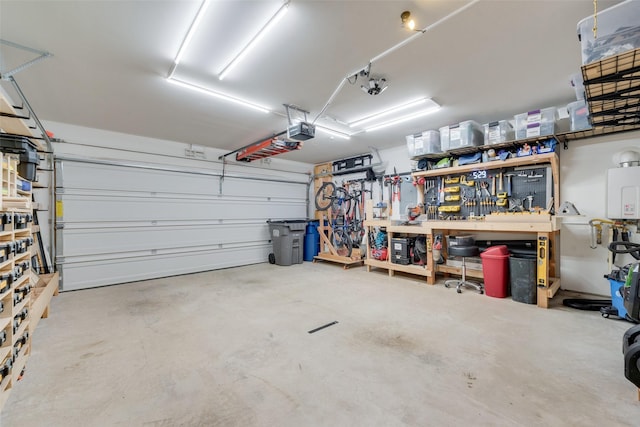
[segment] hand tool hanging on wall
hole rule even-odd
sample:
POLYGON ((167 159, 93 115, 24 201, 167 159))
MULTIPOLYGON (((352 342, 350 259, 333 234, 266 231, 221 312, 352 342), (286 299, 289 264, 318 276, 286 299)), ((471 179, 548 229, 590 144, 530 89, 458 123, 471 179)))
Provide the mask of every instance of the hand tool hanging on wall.
POLYGON ((506 192, 508 197, 511 197, 512 195, 512 177, 515 175, 512 173, 508 173, 503 175, 507 178, 506 192))

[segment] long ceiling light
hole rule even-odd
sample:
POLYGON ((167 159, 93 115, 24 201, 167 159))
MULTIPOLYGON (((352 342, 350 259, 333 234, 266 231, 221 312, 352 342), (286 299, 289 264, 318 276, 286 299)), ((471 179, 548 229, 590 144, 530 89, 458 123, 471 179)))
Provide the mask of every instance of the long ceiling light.
POLYGON ((420 117, 433 113, 439 110, 441 106, 433 107, 433 106, 426 109, 421 110, 417 112, 411 113, 402 117, 385 122, 365 129, 365 132, 369 132, 381 129, 401 123, 420 117))
POLYGON ((167 78, 167 81, 173 84, 186 88, 197 91, 201 93, 205 94, 227 101, 231 102, 265 113, 269 113, 271 110, 266 107, 261 106, 245 100, 228 95, 217 92, 210 89, 206 88, 190 83, 185 82, 174 78, 167 78))
POLYGON ((167 77, 171 78, 181 60, 183 55, 186 50, 202 19, 210 3, 210 0, 203 0, 203 1, 183 41, 175 58, 172 66, 167 77))
POLYGON ((428 102, 430 107, 440 107, 437 103, 430 98, 421 98, 406 103, 400 104, 383 111, 376 113, 370 115, 349 123, 349 127, 357 127, 363 124, 389 115, 428 102))
POLYGON ((350 140, 351 135, 350 135, 346 133, 328 128, 323 126, 317 125, 316 126, 316 130, 320 131, 334 137, 342 138, 343 139, 350 140))
POLYGON ((282 18, 287 11, 290 1, 287 0, 260 30, 249 42, 221 71, 218 76, 220 80, 223 80, 231 69, 235 67, 268 31, 269 29, 273 28, 278 21, 282 18))

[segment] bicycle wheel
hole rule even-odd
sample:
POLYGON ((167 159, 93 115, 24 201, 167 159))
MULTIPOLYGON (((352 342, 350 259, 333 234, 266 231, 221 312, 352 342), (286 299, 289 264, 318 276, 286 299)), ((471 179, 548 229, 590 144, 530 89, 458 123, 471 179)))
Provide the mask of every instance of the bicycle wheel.
POLYGON ((336 190, 335 184, 332 182, 324 182, 318 190, 315 196, 315 203, 316 209, 320 211, 324 211, 328 209, 332 204, 333 197, 336 190))
POLYGON ((338 255, 346 257, 350 257, 352 252, 352 242, 348 234, 342 229, 335 229, 332 234, 331 239, 332 243, 336 250, 338 255))
POLYGON ((364 224, 362 220, 356 219, 350 225, 351 238, 353 247, 359 247, 362 241, 365 234, 364 224))
POLYGON ((341 187, 335 187, 335 190, 332 199, 331 207, 332 211, 332 215, 335 217, 340 216, 346 216, 350 210, 351 204, 351 197, 345 189, 341 187))

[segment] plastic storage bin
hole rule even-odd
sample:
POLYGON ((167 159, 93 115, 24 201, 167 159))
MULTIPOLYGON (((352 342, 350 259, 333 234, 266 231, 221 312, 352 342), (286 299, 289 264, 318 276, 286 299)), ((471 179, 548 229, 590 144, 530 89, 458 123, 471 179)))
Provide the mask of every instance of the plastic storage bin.
POLYGON ((418 156, 438 153, 442 152, 441 147, 440 135, 438 131, 432 130, 425 131, 412 135, 406 136, 406 139, 409 156, 414 157, 418 156))
POLYGON ((570 119, 570 131, 576 131, 590 129, 592 128, 591 124, 589 120, 589 115, 588 106, 584 100, 580 100, 568 104, 567 107, 569 113, 570 119))
POLYGON ((514 301, 530 304, 537 304, 537 288, 536 284, 537 270, 537 260, 535 255, 525 256, 527 255, 512 255, 509 259, 509 272, 511 296, 514 301))
POLYGON ((640 48, 640 1, 634 0, 628 0, 601 11, 597 15, 597 37, 594 39, 593 28, 594 19, 593 15, 586 17, 577 24, 578 38, 581 43, 582 59, 582 65, 601 60, 607 57, 619 54, 632 49, 640 48))
POLYGON ((293 264, 298 264, 303 262, 303 257, 304 233, 307 221, 305 220, 293 220, 289 221, 268 221, 271 239, 273 244, 273 252, 275 260, 275 264, 283 266, 289 266, 293 264))
POLYGON ((508 296, 509 266, 509 252, 506 245, 499 245, 490 247, 480 254, 482 261, 482 267, 484 279, 484 286, 486 295, 491 297, 504 298, 508 296))
POLYGON ((513 128, 509 121, 505 120, 501 120, 488 123, 483 125, 484 133, 484 141, 485 145, 497 144, 508 141, 512 141, 515 137, 515 133, 513 128))
POLYGON ((556 119, 557 114, 555 106, 554 107, 535 110, 520 114, 514 116, 515 121, 516 139, 526 139, 540 136, 553 135, 555 132, 556 119))
POLYGON ((18 174, 23 178, 30 181, 35 181, 36 175, 36 168, 39 163, 39 157, 36 148, 32 145, 27 137, 17 136, 12 135, 0 134, 0 150, 9 153, 19 154, 18 174))
POLYGON ((462 122, 458 124, 449 126, 449 149, 453 151, 453 149, 483 145, 484 141, 484 134, 482 126, 474 121, 471 120, 462 122))
POLYGON ((575 92, 576 100, 585 100, 585 91, 583 78, 582 73, 573 73, 570 78, 570 82, 575 92))
POLYGON ((441 147, 441 151, 444 152, 448 151, 450 147, 449 132, 449 126, 446 126, 439 128, 440 141, 441 147))

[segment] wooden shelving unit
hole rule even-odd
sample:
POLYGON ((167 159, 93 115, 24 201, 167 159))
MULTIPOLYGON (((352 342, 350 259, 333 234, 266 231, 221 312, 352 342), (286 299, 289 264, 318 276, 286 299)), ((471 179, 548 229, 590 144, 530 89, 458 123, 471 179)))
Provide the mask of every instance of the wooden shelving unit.
MULTIPOLYGON (((0 213, 11 217, 12 221, 4 225, 4 229, 0 231, 0 247, 11 244, 13 248, 3 261, 0 249, 0 290, 8 284, 9 286, 0 296, 4 309, 0 314, 0 338, 3 331, 6 333, 6 341, 0 345, 0 371, 3 375, 0 384, 0 411, 5 404, 12 389, 21 376, 31 350, 31 339, 40 318, 47 317, 51 298, 58 290, 58 273, 39 276, 32 268, 32 260, 36 255, 34 234, 40 231, 39 226, 33 224, 34 206, 32 192, 27 188, 50 188, 46 186, 33 185, 22 188, 21 183, 26 180, 18 176, 19 156, 12 154, 0 153, 0 174, 2 178, 2 186, 0 197, 0 213)), ((0 128, 2 132, 29 138, 30 142, 41 152, 45 152, 44 147, 26 123, 30 118, 16 111, 5 97, 0 95, 0 128)))

